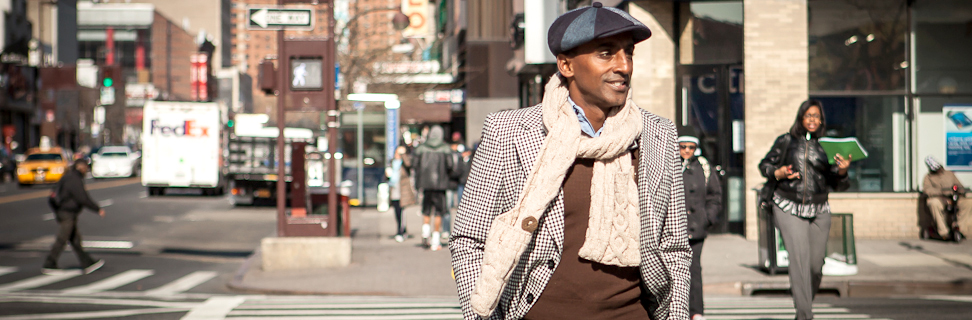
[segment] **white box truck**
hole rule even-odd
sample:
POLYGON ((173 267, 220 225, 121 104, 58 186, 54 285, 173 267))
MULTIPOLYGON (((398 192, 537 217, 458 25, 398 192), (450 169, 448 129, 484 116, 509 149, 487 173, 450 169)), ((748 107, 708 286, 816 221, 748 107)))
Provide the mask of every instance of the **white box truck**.
POLYGON ((166 188, 201 188, 204 195, 214 195, 223 193, 225 182, 222 172, 222 155, 224 142, 223 117, 220 106, 216 103, 200 102, 149 101, 144 105, 142 140, 142 185, 148 188, 148 194, 152 196, 164 194, 166 188))

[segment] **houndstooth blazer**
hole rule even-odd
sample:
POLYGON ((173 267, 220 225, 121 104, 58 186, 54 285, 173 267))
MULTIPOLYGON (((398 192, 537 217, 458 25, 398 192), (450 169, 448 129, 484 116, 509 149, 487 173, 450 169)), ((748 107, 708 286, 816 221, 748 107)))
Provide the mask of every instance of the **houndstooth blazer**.
MULTIPOLYGON (((455 220, 450 247, 460 301, 465 319, 479 319, 469 304, 471 294, 480 272, 488 230, 498 215, 511 209, 519 198, 546 134, 541 115, 541 106, 490 114, 485 121, 483 133, 455 220)), ((641 258, 640 273, 643 287, 653 295, 648 302, 653 319, 687 320, 691 255, 688 241, 680 159, 675 141, 676 129, 671 121, 641 109, 644 129, 638 141, 640 152, 638 179, 639 203, 641 218, 641 258)), ((561 259, 564 237, 564 204, 562 191, 539 219, 540 224, 505 288, 498 305, 490 319, 518 319, 524 316, 541 294, 561 259)))

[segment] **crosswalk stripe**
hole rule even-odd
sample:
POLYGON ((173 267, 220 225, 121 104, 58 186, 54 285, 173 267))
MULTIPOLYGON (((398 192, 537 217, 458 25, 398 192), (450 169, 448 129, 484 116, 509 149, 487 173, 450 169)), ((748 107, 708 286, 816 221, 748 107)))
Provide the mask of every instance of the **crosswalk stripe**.
POLYGON ((1 276, 12 273, 17 271, 19 269, 16 267, 14 267, 0 266, 0 276, 1 276))
POLYGON ((145 295, 150 296, 164 296, 173 295, 193 288, 217 276, 217 273, 212 271, 196 271, 177 280, 157 288, 145 292, 145 295))
POLYGON ((153 314, 183 312, 187 309, 177 308, 149 308, 145 309, 131 309, 121 310, 99 311, 77 312, 55 313, 49 313, 22 315, 4 316, 0 316, 0 320, 28 320, 43 319, 47 320, 54 319, 86 319, 109 318, 117 318, 153 314))
POLYGON ((208 299, 202 304, 194 308, 187 314, 180 320, 198 320, 223 319, 227 314, 246 300, 246 297, 213 297, 208 299))
POLYGON ((232 316, 274 316, 278 315, 291 316, 306 316, 329 315, 351 316, 354 315, 423 315, 446 314, 461 314, 460 309, 365 309, 337 309, 333 310, 234 310, 228 314, 232 316))
POLYGON ((70 288, 62 291, 63 294, 86 294, 104 291, 114 289, 139 280, 146 277, 153 275, 155 271, 149 270, 133 269, 135 270, 129 270, 122 273, 87 285, 70 288))
POLYGON ((385 303, 379 304, 357 303, 335 304, 317 303, 319 304, 298 303, 294 304, 284 303, 278 304, 251 304, 241 305, 237 310, 258 310, 281 309, 346 309, 359 308, 382 309, 409 309, 448 308, 460 309, 460 305, 456 303, 385 303))
POLYGON ((71 271, 65 271, 60 274, 46 275, 42 275, 14 282, 0 286, 0 292, 11 292, 40 287, 75 277, 82 274, 80 270, 73 270, 71 271))
MULTIPOLYGON (((401 315, 381 316, 368 315, 360 316, 285 316, 283 317, 275 316, 271 319, 278 320, 462 320, 463 316, 460 314, 453 315, 425 315, 405 316, 401 315)), ((255 317, 226 317, 227 320, 265 320, 269 318, 257 316, 255 317)))

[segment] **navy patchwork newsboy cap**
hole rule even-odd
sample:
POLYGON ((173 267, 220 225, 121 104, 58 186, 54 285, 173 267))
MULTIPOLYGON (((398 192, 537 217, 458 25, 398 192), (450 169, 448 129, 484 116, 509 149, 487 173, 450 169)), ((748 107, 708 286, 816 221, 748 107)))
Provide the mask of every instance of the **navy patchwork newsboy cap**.
POLYGON ((650 29, 626 12, 612 7, 605 7, 599 2, 594 2, 592 6, 575 9, 565 13, 557 18, 549 28, 547 38, 549 50, 555 55, 568 51, 592 40, 616 35, 625 32, 631 32, 635 44, 651 37, 650 29))

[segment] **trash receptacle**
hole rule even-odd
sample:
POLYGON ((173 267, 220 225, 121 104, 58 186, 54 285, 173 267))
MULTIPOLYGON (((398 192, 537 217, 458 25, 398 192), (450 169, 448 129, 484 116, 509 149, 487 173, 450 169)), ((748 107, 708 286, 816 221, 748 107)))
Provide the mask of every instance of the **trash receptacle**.
POLYGON ((755 200, 757 204, 758 230, 758 256, 760 269, 765 271, 772 275, 787 271, 789 262, 788 255, 779 231, 774 222, 772 213, 765 210, 759 206, 759 192, 761 188, 755 188, 755 200))
MULTIPOLYGON (((853 215, 849 213, 832 213, 831 220, 831 226, 823 270, 823 275, 832 276, 853 275, 858 273, 856 255, 856 249, 853 228, 853 215)), ((775 225, 773 214, 757 205, 758 227, 759 268, 772 275, 787 271, 789 263, 787 251, 779 230, 775 225)), ((756 203, 759 203, 759 188, 756 188, 756 203)))
POLYGON ((832 213, 832 221, 823 270, 823 275, 832 276, 853 275, 858 273, 856 255, 856 249, 853 228, 853 215, 850 213, 832 213))

